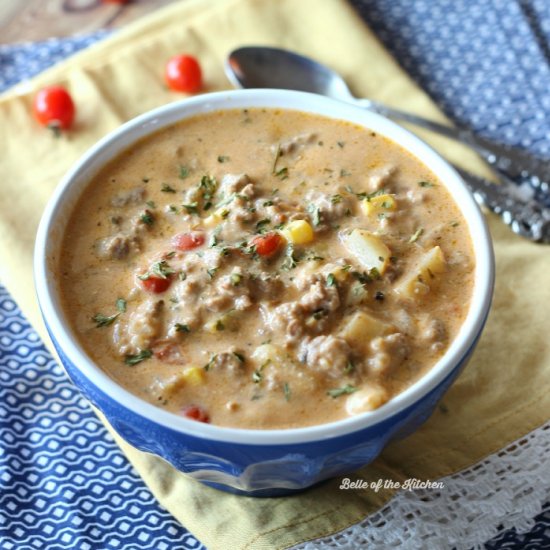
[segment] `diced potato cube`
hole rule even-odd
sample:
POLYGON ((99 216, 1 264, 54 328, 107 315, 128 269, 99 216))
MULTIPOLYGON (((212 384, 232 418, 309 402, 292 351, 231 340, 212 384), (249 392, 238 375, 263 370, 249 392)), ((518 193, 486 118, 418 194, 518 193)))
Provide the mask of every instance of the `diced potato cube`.
POLYGON ((205 374, 204 369, 196 366, 192 366, 185 369, 181 375, 182 380, 186 383, 192 385, 199 385, 205 382, 205 374))
POLYGON ((384 194, 373 197, 369 199, 365 199, 361 201, 361 208, 364 214, 368 216, 372 216, 379 213, 386 211, 392 211, 396 209, 396 203, 394 195, 388 194, 384 194))
POLYGON ((281 233, 288 242, 295 244, 306 244, 312 242, 314 238, 314 233, 310 224, 305 220, 294 220, 289 223, 282 229, 281 233))
POLYGON ((371 385, 355 392, 347 397, 346 406, 346 412, 351 416, 376 409, 388 401, 389 397, 387 390, 380 386, 376 385, 371 385))
POLYGON ((262 344, 255 349, 251 356, 254 361, 260 366, 270 362, 275 363, 279 362, 283 356, 283 350, 278 346, 271 344, 262 344))
POLYGON ((353 347, 360 350, 366 347, 373 338, 394 332, 393 326, 377 319, 366 313, 361 311, 355 313, 345 324, 340 333, 341 336, 353 347))
POLYGON ((342 239, 344 245, 351 254, 354 255, 361 265, 368 270, 375 269, 381 274, 385 272, 388 265, 391 254, 390 250, 379 237, 368 231, 360 229, 354 229, 349 235, 345 235, 342 239))
POLYGON ((435 246, 424 254, 416 266, 411 271, 395 288, 395 292, 401 296, 412 299, 427 294, 432 286, 437 283, 438 275, 444 273, 446 269, 446 262, 442 251, 439 246, 435 246))

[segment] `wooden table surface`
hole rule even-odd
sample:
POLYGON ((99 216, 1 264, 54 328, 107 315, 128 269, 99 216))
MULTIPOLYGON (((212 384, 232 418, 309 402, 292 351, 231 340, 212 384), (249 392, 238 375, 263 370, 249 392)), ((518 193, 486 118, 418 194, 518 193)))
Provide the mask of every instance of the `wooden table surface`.
POLYGON ((0 44, 45 40, 54 37, 62 37, 86 33, 105 28, 116 28, 176 0, 130 0, 126 3, 114 3, 103 0, 0 0, 0 44))

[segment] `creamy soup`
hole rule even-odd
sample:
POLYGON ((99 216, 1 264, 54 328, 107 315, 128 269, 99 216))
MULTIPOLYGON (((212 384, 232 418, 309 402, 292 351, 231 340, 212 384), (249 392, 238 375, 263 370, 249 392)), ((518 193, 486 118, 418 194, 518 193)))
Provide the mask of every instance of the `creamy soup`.
POLYGON ((374 410, 419 379, 439 360, 457 333, 470 305, 475 267, 470 238, 463 217, 445 187, 422 163, 388 139, 350 123, 294 111, 254 109, 219 111, 182 121, 134 144, 93 178, 76 206, 66 229, 59 265, 60 285, 68 321, 90 357, 123 387, 152 404, 196 420, 223 426, 266 429, 299 427, 329 422, 374 410))

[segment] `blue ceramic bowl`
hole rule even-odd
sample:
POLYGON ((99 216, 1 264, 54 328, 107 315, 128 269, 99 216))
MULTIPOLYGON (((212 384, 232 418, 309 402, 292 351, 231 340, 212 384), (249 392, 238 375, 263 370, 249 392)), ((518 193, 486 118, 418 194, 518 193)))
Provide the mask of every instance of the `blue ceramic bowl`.
POLYGON ((490 307, 494 278, 494 262, 490 237, 483 216, 459 175, 432 149, 412 134, 387 119, 354 106, 316 95, 278 90, 238 90, 204 95, 170 104, 145 114, 125 124, 99 142, 76 163, 58 186, 45 211, 38 231, 35 250, 35 283, 44 320, 62 363, 70 377, 83 393, 106 417, 115 430, 135 448, 160 456, 179 470, 204 483, 234 493, 259 496, 276 496, 304 489, 328 478, 351 472, 372 461, 390 440, 411 433, 430 416, 436 404, 467 362, 480 335, 490 307), (116 384, 84 351, 73 332, 60 305, 59 279, 56 265, 64 229, 77 200, 91 178, 100 168, 140 138, 187 117, 223 108, 272 107, 300 110, 354 122, 385 136, 407 149, 436 174, 448 189, 463 212, 473 239, 476 267, 474 290, 469 312, 459 333, 441 360, 420 380, 375 411, 327 424, 290 430, 248 430, 222 427, 195 422, 172 414, 143 401, 116 384))

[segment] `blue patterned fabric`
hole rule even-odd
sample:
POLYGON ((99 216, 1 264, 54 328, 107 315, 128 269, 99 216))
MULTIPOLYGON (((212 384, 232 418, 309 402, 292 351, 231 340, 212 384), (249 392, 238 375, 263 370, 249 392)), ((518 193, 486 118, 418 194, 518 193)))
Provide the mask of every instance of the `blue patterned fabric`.
MULTIPOLYGON (((160 507, 96 417, 55 363, 8 294, 0 286, 0 550, 76 548, 87 550, 114 548, 167 550, 201 548, 201 544, 160 507)), ((545 0, 390 0, 351 0, 354 5, 409 74, 437 101, 451 118, 488 136, 550 157, 550 3, 545 0)), ((80 37, 26 45, 0 46, 0 92, 31 76, 105 36, 106 32, 80 37)), ((486 544, 488 550, 520 548, 533 549, 550 548, 550 504, 546 505, 532 532, 520 536, 510 529, 486 544)))

